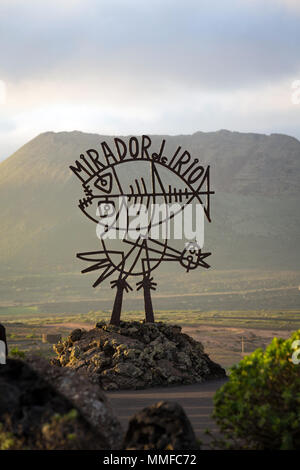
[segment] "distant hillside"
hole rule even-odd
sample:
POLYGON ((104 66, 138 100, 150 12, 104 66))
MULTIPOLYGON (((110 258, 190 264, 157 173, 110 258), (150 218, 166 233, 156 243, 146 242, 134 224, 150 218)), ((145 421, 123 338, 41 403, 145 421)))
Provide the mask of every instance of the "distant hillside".
MULTIPOLYGON (((300 142, 294 138, 276 134, 270 136, 223 131, 208 133, 198 132, 192 135, 166 136, 170 151, 181 145, 205 163, 211 165, 212 186, 216 193, 212 200, 212 222, 206 230, 206 248, 213 250, 212 265, 221 268, 296 268, 300 266, 299 234, 300 222, 299 217, 300 142)), ((1 218, 0 247, 1 271, 9 269, 14 272, 27 270, 42 271, 78 271, 80 267, 75 257, 75 252, 98 249, 94 226, 86 220, 77 207, 77 201, 82 196, 80 184, 68 168, 84 149, 97 148, 102 140, 112 141, 112 137, 76 132, 49 133, 40 135, 25 145, 0 165, 0 214, 1 218)), ((151 136, 154 142, 160 142, 163 136, 151 136)))

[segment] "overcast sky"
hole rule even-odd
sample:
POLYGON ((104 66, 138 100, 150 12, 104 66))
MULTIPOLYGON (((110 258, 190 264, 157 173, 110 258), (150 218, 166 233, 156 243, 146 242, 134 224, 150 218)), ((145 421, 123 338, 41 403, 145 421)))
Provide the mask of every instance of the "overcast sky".
POLYGON ((104 134, 133 134, 150 133, 189 134, 199 130, 212 131, 221 129, 265 133, 280 132, 300 138, 300 103, 292 87, 300 84, 300 0, 70 0, 0 0, 0 160, 5 158, 26 142, 42 132, 49 131, 79 130, 104 134))

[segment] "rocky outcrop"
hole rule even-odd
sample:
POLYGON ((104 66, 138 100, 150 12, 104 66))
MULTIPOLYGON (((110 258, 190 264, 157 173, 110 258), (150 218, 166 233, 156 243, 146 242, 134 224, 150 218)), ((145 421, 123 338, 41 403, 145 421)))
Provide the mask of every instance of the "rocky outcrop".
POLYGON ((176 384, 189 384, 203 381, 212 378, 225 377, 225 371, 217 364, 212 361, 204 351, 203 345, 182 332, 180 326, 167 324, 162 322, 152 323, 144 323, 135 321, 129 322, 121 321, 119 326, 109 325, 103 322, 97 323, 95 328, 88 331, 78 329, 74 330, 66 340, 54 346, 57 356, 51 363, 79 371, 84 371, 89 377, 91 381, 100 384, 104 390, 135 389, 176 384))
POLYGON ((19 360, 8 359, 7 364, 0 367, 0 448, 9 444, 9 448, 42 449, 116 449, 121 447, 122 433, 120 423, 113 415, 104 394, 100 388, 86 380, 86 376, 71 370, 51 366, 43 359, 30 359, 26 362, 19 360))
POLYGON ((145 408, 141 411, 135 414, 131 419, 124 440, 123 448, 127 450, 194 450, 199 448, 192 426, 182 407, 177 403, 162 401, 145 408))

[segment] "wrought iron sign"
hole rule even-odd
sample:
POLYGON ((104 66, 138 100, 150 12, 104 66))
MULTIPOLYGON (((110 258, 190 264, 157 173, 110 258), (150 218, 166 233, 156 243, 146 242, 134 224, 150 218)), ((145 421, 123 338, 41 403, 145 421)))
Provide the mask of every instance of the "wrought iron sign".
POLYGON ((146 321, 153 322, 154 318, 151 296, 151 290, 157 289, 151 273, 163 262, 178 262, 187 272, 199 267, 210 268, 205 260, 211 253, 202 251, 204 240, 204 218, 211 222, 210 209, 210 196, 215 192, 210 189, 210 167, 201 165, 198 158, 192 158, 191 153, 179 146, 172 152, 166 153, 166 140, 162 139, 156 152, 152 150, 154 145, 149 135, 125 139, 114 138, 111 143, 101 142, 98 150, 94 149, 85 150, 70 168, 80 180, 85 194, 79 202, 79 208, 92 221, 96 224, 96 232, 102 246, 100 251, 78 253, 77 257, 92 264, 81 272, 100 272, 92 287, 96 287, 111 276, 111 287, 116 288, 116 294, 110 323, 118 325, 120 321, 123 293, 132 290, 129 280, 135 277, 137 290, 143 289, 146 321))

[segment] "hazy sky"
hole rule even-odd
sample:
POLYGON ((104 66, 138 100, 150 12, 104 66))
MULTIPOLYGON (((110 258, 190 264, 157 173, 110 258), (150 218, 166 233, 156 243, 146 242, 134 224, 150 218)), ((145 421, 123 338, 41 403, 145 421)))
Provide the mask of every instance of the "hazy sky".
POLYGON ((72 0, 0 0, 0 159, 5 158, 31 138, 44 131, 78 130, 106 134, 133 134, 150 133, 189 134, 198 130, 211 131, 222 129, 265 133, 278 132, 300 137, 300 96, 292 101, 293 85, 300 85, 300 0, 72 0))

